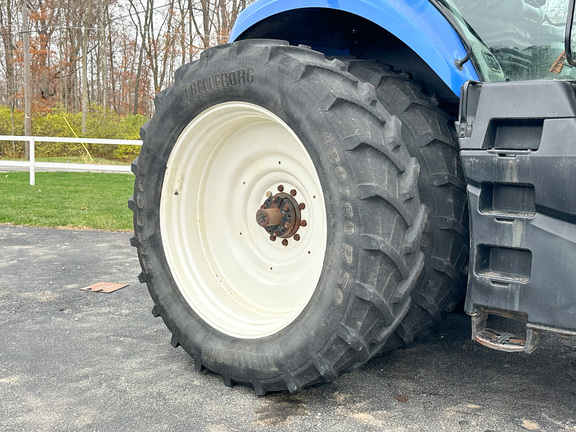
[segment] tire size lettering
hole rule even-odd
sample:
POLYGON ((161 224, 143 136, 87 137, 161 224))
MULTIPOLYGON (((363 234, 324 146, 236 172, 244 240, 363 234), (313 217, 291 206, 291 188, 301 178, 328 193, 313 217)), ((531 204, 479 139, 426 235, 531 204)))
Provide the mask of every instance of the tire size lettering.
POLYGON ((237 367, 254 369, 259 370, 275 371, 277 368, 274 363, 272 356, 261 354, 250 353, 207 346, 202 346, 202 358, 204 363, 219 363, 237 367))
MULTIPOLYGON (((138 249, 141 261, 141 266, 144 273, 149 274, 152 269, 153 271, 153 266, 150 259, 149 248, 147 241, 147 236, 143 234, 137 234, 136 236, 139 244, 138 249)), ((143 222, 142 225, 143 227, 143 222)))
MULTIPOLYGON (((342 165, 342 158, 337 148, 333 146, 328 146, 331 142, 323 136, 324 144, 326 147, 326 155, 328 162, 334 166, 333 172, 338 182, 341 183, 346 182, 349 176, 347 170, 342 165)), ((355 214, 354 208, 352 203, 348 201, 341 201, 340 204, 342 214, 346 220, 343 223, 343 233, 348 236, 354 235, 356 231, 356 226, 352 220, 355 214)), ((342 243, 340 252, 341 260, 348 265, 354 265, 354 248, 346 243, 342 243)), ((342 270, 338 276, 337 283, 342 289, 346 289, 348 283, 351 277, 348 272, 342 270)), ((338 192, 342 195, 351 198, 351 191, 344 186, 338 186, 338 192)), ((338 304, 342 301, 341 297, 335 295, 335 299, 338 304)), ((335 288, 335 292, 342 292, 339 288, 335 288)))
POLYGON ((342 203, 341 201, 341 209, 343 216, 351 219, 354 215, 354 210, 351 203, 343 201, 342 203))
POLYGON ((336 148, 333 147, 329 149, 327 153, 329 163, 334 164, 336 164, 340 162, 340 157, 338 152, 336 148))
POLYGON ((192 82, 184 87, 185 96, 187 99, 191 99, 198 95, 205 94, 225 88, 241 85, 252 84, 254 81, 254 68, 248 68, 230 72, 226 72, 197 80, 192 82))
POLYGON ((341 290, 337 287, 336 287, 333 292, 333 296, 336 303, 337 304, 342 304, 344 298, 342 290, 341 290))
POLYGON ((144 216, 141 212, 137 211, 136 214, 136 221, 138 226, 143 227, 144 225, 144 216))
POLYGON ((341 270, 338 276, 338 277, 337 281, 340 286, 345 289, 347 286, 350 280, 351 276, 349 273, 344 270, 341 270))
POLYGON ((148 274, 152 271, 154 267, 151 262, 148 255, 142 255, 142 268, 144 272, 144 273, 148 274))
POLYGON ((142 234, 138 234, 137 237, 138 241, 140 244, 140 246, 139 251, 141 255, 147 255, 149 254, 148 249, 147 238, 146 236, 142 234))
POLYGON ((143 194, 142 193, 138 193, 136 196, 136 202, 137 206, 139 209, 143 209, 145 205, 145 198, 143 194))
POLYGON ((340 166, 338 166, 334 168, 334 173, 338 180, 343 181, 347 180, 348 174, 346 170, 346 169, 340 166))
POLYGON ((139 191, 144 192, 145 192, 146 188, 146 182, 144 178, 140 177, 139 177, 137 181, 137 183, 139 191))
POLYGON ((355 226, 353 222, 349 221, 345 221, 343 225, 343 229, 345 234, 349 236, 350 236, 354 235, 355 231, 355 226))
POLYGON ((339 187, 339 193, 348 197, 352 196, 351 195, 350 190, 342 187, 339 187))
POLYGON ((324 145, 328 145, 333 142, 334 142, 334 138, 328 133, 321 133, 320 136, 324 145))
POLYGON ((348 263, 349 264, 353 264, 354 259, 353 256, 353 247, 345 243, 342 243, 341 253, 342 259, 348 263))

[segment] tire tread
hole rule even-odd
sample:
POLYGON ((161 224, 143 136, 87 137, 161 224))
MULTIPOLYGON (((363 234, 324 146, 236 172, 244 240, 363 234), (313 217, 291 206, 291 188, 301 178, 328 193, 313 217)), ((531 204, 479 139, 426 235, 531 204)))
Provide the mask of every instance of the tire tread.
MULTIPOLYGON (((218 369, 203 356, 203 350, 196 346, 190 346, 186 335, 176 322, 181 317, 172 315, 168 300, 157 293, 155 271, 169 273, 168 268, 142 273, 155 303, 153 314, 161 317, 172 333, 171 345, 183 347, 194 359, 197 371, 207 368, 221 375, 225 385, 250 384, 258 396, 270 391, 285 390, 294 393, 309 385, 332 380, 341 374, 360 366, 378 353, 409 310, 411 301, 410 292, 416 284, 425 259, 417 246, 426 223, 426 209, 420 202, 417 188, 418 162, 409 156, 399 136, 402 124, 398 117, 391 114, 379 101, 374 87, 351 74, 346 63, 337 59, 328 60, 324 55, 308 48, 291 46, 284 42, 256 40, 239 42, 203 51, 198 61, 181 67, 176 73, 174 86, 158 95, 156 102, 158 111, 168 112, 172 103, 179 103, 182 86, 200 70, 210 64, 229 61, 245 62, 248 57, 281 71, 298 86, 308 89, 311 95, 327 90, 329 82, 337 82, 339 86, 329 88, 328 97, 310 98, 332 117, 358 115, 368 130, 350 137, 335 137, 353 169, 354 197, 361 205, 360 217, 365 221, 358 236, 363 247, 358 252, 358 268, 369 268, 370 260, 376 260, 383 269, 372 281, 351 280, 346 294, 345 313, 324 346, 310 353, 308 363, 280 368, 275 377, 262 378, 257 374, 240 375, 231 368, 218 369), (394 215, 394 228, 386 238, 382 235, 383 211, 394 215)), ((143 178, 161 182, 162 176, 149 167, 162 163, 151 135, 162 133, 169 125, 162 124, 157 110, 155 118, 142 127, 141 134, 144 144, 140 156, 132 166, 137 178, 134 189, 137 195, 138 179, 143 178)), ((143 223, 158 217, 155 209, 139 209, 132 196, 130 207, 134 212, 136 238, 155 236, 154 230, 143 223), (142 224, 137 223, 137 216, 145 218, 142 224)), ((147 266, 145 245, 137 244, 142 269, 147 266)))
POLYGON ((410 152, 420 163, 420 177, 418 185, 423 202, 429 207, 429 230, 432 234, 430 249, 425 250, 426 258, 423 271, 416 289, 410 293, 414 301, 402 324, 396 329, 396 336, 392 337, 382 350, 386 351, 402 347, 436 327, 443 316, 454 308, 462 299, 465 289, 468 237, 465 183, 459 161, 458 146, 455 141, 452 119, 438 107, 438 100, 434 94, 427 94, 408 74, 395 71, 389 66, 372 61, 354 60, 348 62, 348 69, 352 74, 376 87, 379 100, 390 113, 402 120, 402 134, 410 152), (444 252, 437 256, 440 249, 444 252))

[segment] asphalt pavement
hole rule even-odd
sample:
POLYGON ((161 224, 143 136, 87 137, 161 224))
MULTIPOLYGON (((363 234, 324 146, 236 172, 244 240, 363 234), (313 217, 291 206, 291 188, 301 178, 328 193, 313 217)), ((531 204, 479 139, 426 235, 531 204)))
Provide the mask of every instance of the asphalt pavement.
POLYGON ((41 229, 0 225, 0 431, 310 431, 559 431, 576 431, 576 339, 544 334, 539 349, 532 355, 500 353, 480 346, 469 340, 469 319, 461 314, 452 314, 436 333, 403 350, 373 359, 366 366, 331 383, 306 390, 296 396, 281 392, 257 398, 247 386, 225 387, 218 375, 194 370, 193 360, 181 349, 172 349, 164 323, 150 314, 152 303, 145 286, 137 281, 139 267, 135 250, 129 246, 130 233, 41 229), (130 286, 109 294, 81 291, 84 287, 100 282, 126 283, 130 286))

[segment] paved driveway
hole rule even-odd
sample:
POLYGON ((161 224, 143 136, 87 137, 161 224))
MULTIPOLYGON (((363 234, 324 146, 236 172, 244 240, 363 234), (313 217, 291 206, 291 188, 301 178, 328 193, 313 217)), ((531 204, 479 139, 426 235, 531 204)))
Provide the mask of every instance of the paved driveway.
POLYGON ((170 347, 168 333, 161 321, 150 314, 152 304, 145 287, 136 280, 139 268, 134 249, 129 246, 130 234, 24 228, 0 225, 0 431, 9 431, 353 431, 576 431, 576 340, 545 334, 540 348, 531 356, 490 351, 469 341, 469 319, 462 315, 452 315, 441 327, 438 333, 405 350, 372 360, 360 370, 340 378, 337 382, 306 390, 297 396, 281 393, 258 398, 247 387, 226 388, 215 374, 195 372, 192 360, 183 350, 170 347), (80 288, 102 281, 128 283, 128 287, 111 294, 84 293, 80 288))

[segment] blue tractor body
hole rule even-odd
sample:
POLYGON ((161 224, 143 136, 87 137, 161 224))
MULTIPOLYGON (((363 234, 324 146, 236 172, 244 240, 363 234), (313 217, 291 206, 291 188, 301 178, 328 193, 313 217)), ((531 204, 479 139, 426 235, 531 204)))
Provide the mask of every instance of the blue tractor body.
MULTIPOLYGON (((252 29, 264 25, 270 19, 281 14, 293 13, 301 15, 311 9, 343 12, 352 16, 362 18, 385 30, 402 42, 429 66, 455 95, 459 95, 462 85, 469 80, 478 80, 479 76, 470 61, 464 64, 461 70, 454 64, 467 56, 467 52, 458 33, 437 7, 427 0, 390 1, 374 0, 310 0, 296 1, 274 0, 258 0, 240 14, 230 37, 231 42, 241 39, 252 29)), ((344 46, 340 47, 344 53, 349 53, 349 47, 344 46)), ((304 25, 315 26, 312 20, 304 25)), ((318 48, 312 44, 312 48, 318 48)))

